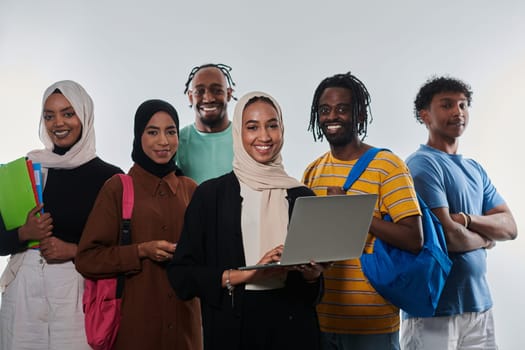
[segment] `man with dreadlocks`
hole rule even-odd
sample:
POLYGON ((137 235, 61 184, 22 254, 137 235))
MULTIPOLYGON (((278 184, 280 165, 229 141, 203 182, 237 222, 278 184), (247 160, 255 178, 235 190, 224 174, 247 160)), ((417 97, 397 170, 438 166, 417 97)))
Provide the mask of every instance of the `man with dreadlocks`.
MULTIPOLYGON (((387 151, 380 151, 353 185, 346 193, 342 188, 348 174, 357 161, 371 146, 362 142, 367 133, 370 112, 370 96, 364 84, 350 72, 334 75, 323 80, 314 92, 309 129, 313 132, 314 140, 327 138, 331 149, 311 163, 304 172, 303 182, 318 195, 373 193, 379 195, 363 253, 372 253, 375 236, 392 245, 416 253, 421 249, 423 241, 420 212, 412 180, 405 163, 397 156, 387 151), (392 217, 393 223, 381 219, 386 213, 392 217)), ((379 295, 364 276, 359 259, 336 262, 332 267, 324 272, 325 293, 317 309, 322 335, 323 349, 337 349, 384 350, 399 349, 399 309, 379 295)))
POLYGON ((181 129, 179 137, 179 147, 176 157, 176 162, 185 175, 193 179, 199 184, 206 180, 219 176, 232 171, 233 151, 232 130, 231 123, 228 117, 227 106, 231 98, 236 99, 232 95, 235 84, 230 76, 231 67, 223 64, 214 64, 210 63, 195 67, 191 70, 183 92, 188 94, 189 101, 195 112, 195 122, 181 129))

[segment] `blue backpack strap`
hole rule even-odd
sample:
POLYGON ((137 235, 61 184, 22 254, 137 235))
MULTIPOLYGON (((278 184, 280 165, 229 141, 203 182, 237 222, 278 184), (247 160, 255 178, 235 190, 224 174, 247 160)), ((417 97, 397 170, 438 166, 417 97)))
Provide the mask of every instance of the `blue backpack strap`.
MULTIPOLYGON (((421 218, 423 227, 424 237, 424 245, 428 247, 439 247, 434 249, 441 249, 448 256, 448 251, 444 231, 442 225, 438 218, 426 204, 419 194, 417 194, 419 204, 422 214, 421 218)), ((445 266, 449 263, 444 263, 440 261, 443 266, 445 266)))
POLYGON ((363 172, 365 171, 372 159, 374 159, 378 152, 383 151, 391 151, 385 148, 371 148, 365 152, 358 160, 351 170, 343 186, 343 191, 348 191, 356 180, 360 177, 363 172))

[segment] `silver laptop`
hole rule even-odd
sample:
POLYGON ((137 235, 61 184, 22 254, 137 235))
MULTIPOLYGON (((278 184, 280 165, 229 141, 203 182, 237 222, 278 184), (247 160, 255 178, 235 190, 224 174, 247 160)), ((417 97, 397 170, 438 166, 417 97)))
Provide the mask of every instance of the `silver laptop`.
POLYGON ((377 198, 377 194, 363 194, 361 195, 344 195, 303 197, 297 198, 288 227, 288 232, 284 244, 283 253, 279 262, 239 267, 239 270, 247 270, 283 266, 306 264, 311 261, 320 262, 328 262, 359 258, 362 254, 377 198))

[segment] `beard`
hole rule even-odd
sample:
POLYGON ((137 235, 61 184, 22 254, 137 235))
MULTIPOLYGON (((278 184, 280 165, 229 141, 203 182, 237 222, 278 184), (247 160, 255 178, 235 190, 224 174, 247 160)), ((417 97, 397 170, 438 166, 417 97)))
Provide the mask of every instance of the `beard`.
POLYGON ((205 113, 201 113, 201 112, 198 106, 196 108, 196 112, 198 116, 200 122, 204 125, 211 128, 221 125, 221 124, 226 116, 225 107, 221 108, 218 112, 217 114, 211 115, 206 115, 205 113))
POLYGON ((223 113, 213 118, 212 118, 200 116, 199 118, 202 124, 207 126, 208 127, 212 128, 220 125, 223 120, 225 116, 223 113))
POLYGON ((337 146, 344 146, 353 142, 356 131, 356 126, 351 123, 345 123, 340 131, 334 134, 327 132, 325 125, 321 125, 321 129, 324 136, 330 145, 337 146))
POLYGON ((350 133, 344 133, 346 134, 338 135, 325 135, 326 140, 328 141, 330 145, 337 146, 344 146, 353 142, 354 138, 353 137, 350 133))

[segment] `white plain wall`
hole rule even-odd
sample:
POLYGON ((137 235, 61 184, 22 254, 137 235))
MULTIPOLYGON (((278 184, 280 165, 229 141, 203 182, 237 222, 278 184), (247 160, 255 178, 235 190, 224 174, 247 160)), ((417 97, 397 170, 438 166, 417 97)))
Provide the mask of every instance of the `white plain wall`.
MULTIPOLYGON (((412 116, 412 102, 420 85, 432 74, 450 74, 471 83, 474 91, 470 125, 460 145, 460 152, 482 162, 513 211, 522 235, 524 230, 523 193, 518 176, 519 163, 511 161, 523 147, 520 141, 522 127, 521 103, 525 95, 525 3, 516 1, 444 1, 438 2, 409 0, 393 2, 372 1, 285 1, 269 0, 258 2, 237 0, 188 2, 160 1, 60 1, 0 0, 0 164, 41 146, 37 128, 43 90, 55 81, 69 78, 84 85, 95 101, 98 154, 104 159, 127 169, 131 164, 132 121, 136 107, 147 98, 161 98, 173 103, 181 115, 182 126, 192 122, 193 116, 183 91, 187 75, 193 66, 209 62, 221 62, 233 66, 232 76, 237 83, 237 96, 254 89, 272 93, 283 106, 287 140, 282 154, 289 173, 299 178, 307 164, 329 147, 326 143, 314 143, 307 129, 311 99, 316 86, 326 76, 350 70, 364 81, 372 96, 373 123, 369 127, 368 143, 390 148, 404 158, 426 140, 426 131, 412 116)), ((502 242, 489 252, 488 275, 495 304, 497 335, 501 349, 523 349, 525 341, 520 337, 525 329, 522 322, 525 264, 519 253, 525 248, 522 238, 512 242, 502 242)), ((0 270, 7 259, 0 257, 0 270)))

